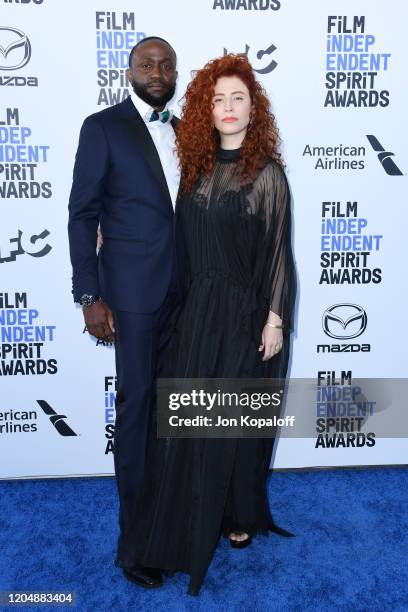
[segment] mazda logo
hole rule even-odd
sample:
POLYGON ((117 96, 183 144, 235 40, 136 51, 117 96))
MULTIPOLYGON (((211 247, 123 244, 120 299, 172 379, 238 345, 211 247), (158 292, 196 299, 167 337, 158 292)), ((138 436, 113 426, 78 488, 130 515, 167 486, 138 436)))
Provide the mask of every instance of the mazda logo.
POLYGON ((351 339, 359 336, 365 331, 367 324, 367 315, 364 309, 358 305, 347 303, 343 303, 330 306, 325 311, 322 318, 322 324, 324 332, 330 337, 338 339, 351 339))
POLYGON ((31 45, 29 40, 25 33, 16 28, 0 26, 0 70, 14 70, 19 69, 26 65, 29 61, 31 56, 31 45))

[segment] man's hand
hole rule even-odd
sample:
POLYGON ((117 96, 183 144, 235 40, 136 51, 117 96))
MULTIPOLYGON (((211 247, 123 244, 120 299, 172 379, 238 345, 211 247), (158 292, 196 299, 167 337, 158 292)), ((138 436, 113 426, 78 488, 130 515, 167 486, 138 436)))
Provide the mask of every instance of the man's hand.
POLYGON ((111 310, 101 299, 91 306, 83 306, 83 313, 87 331, 92 335, 99 339, 109 342, 114 342, 115 334, 113 314, 111 310))

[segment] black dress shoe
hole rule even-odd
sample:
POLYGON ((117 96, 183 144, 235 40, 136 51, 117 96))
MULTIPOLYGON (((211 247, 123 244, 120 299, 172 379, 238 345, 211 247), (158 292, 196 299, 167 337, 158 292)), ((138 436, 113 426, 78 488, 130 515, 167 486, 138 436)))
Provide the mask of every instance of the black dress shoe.
POLYGON ((162 576, 159 569, 154 568, 136 567, 138 568, 127 569, 123 569, 123 573, 127 579, 145 588, 154 588, 161 587, 163 584, 162 576))
POLYGON ((191 585, 190 585, 188 589, 187 594, 191 596, 198 596, 200 591, 201 586, 191 585))

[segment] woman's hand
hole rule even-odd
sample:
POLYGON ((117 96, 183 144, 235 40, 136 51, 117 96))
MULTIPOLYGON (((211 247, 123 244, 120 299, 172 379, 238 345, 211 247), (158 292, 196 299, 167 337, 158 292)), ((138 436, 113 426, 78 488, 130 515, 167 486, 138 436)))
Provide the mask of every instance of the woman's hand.
POLYGON ((100 226, 98 226, 97 233, 97 248, 98 250, 102 247, 103 243, 103 236, 101 231, 100 226))
POLYGON ((270 359, 282 349, 283 341, 283 336, 282 329, 270 326, 267 323, 274 325, 282 325, 282 321, 280 317, 271 311, 270 310, 267 322, 264 327, 262 333, 262 342, 258 350, 259 352, 264 351, 262 361, 266 361, 270 359))

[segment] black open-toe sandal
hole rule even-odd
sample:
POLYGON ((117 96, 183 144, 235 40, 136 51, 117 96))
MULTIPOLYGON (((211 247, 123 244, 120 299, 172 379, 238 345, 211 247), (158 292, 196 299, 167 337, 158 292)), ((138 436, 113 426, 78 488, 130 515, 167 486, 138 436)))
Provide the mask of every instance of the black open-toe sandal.
MULTIPOLYGON (((244 540, 232 540, 229 536, 229 539, 231 547, 240 549, 245 548, 250 545, 252 541, 252 537, 248 533, 248 537, 244 540)), ((235 531, 231 533, 234 533, 238 535, 239 535, 247 532, 241 531, 235 531)))

